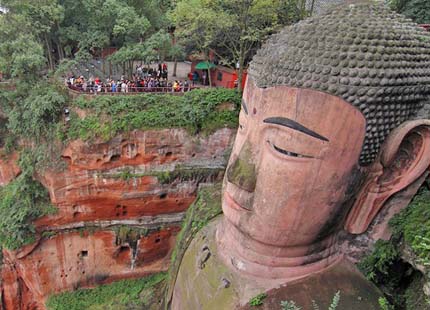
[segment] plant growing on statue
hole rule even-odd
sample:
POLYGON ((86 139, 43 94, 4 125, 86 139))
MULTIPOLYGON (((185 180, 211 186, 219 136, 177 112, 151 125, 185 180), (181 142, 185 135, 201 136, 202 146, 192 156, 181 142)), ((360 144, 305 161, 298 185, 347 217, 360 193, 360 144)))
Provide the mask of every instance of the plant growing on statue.
POLYGON ((385 297, 380 297, 378 300, 378 302, 380 306, 380 310, 393 310, 394 308, 388 301, 385 297))
POLYGON ((249 304, 252 306, 261 306, 263 304, 263 300, 268 297, 266 293, 261 293, 257 295, 250 299, 249 304))
POLYGON ((339 303, 340 299, 340 291, 337 291, 333 298, 331 305, 330 305, 328 310, 335 310, 337 307, 339 303))
MULTIPOLYGON (((281 301, 281 306, 282 310, 301 310, 302 308, 297 305, 294 301, 281 301)), ((336 310, 339 304, 340 298, 340 291, 337 291, 333 297, 332 301, 328 308, 328 310, 336 310)), ((312 306, 313 310, 320 310, 320 306, 317 304, 315 300, 312 300, 312 306)))
POLYGON ((281 301, 281 309, 284 310, 301 310, 302 308, 297 306, 294 301, 281 301))
POLYGON ((376 283, 378 283, 380 278, 383 278, 384 275, 388 275, 391 265, 395 262, 399 255, 398 251, 392 243, 388 241, 378 240, 375 244, 374 251, 369 255, 359 262, 358 266, 365 275, 367 279, 374 281, 376 283))
POLYGON ((430 238, 424 237, 417 235, 414 240, 412 247, 415 253, 419 253, 419 257, 418 257, 417 261, 425 266, 430 266, 430 238))

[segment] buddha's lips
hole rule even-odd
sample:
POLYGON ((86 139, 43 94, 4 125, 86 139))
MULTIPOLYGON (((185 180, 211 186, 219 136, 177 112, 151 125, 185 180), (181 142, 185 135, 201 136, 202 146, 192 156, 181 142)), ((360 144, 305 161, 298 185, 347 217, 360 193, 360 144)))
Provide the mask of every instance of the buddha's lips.
POLYGON ((229 207, 233 209, 239 210, 252 211, 242 206, 235 201, 227 191, 225 191, 224 194, 224 204, 229 207))

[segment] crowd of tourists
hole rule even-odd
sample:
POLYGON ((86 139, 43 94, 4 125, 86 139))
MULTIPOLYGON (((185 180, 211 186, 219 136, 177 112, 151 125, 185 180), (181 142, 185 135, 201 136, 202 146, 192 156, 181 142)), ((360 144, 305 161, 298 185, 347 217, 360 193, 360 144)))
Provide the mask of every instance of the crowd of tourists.
POLYGON ((185 92, 190 90, 193 88, 188 80, 183 81, 179 80, 169 81, 168 78, 167 64, 159 64, 157 69, 150 68, 146 68, 141 65, 137 65, 133 76, 129 79, 124 76, 117 80, 108 78, 104 81, 97 77, 90 77, 87 79, 83 76, 76 77, 71 75, 65 79, 65 84, 71 89, 82 92, 90 93, 96 95, 100 93, 127 93, 150 92, 185 92))

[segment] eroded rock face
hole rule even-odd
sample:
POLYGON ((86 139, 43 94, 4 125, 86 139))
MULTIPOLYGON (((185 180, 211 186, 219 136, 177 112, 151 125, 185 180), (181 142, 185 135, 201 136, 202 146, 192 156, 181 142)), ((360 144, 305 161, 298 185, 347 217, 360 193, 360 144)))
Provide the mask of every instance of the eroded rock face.
POLYGON ((4 186, 8 183, 19 174, 20 170, 16 162, 18 157, 16 153, 4 158, 0 157, 0 186, 4 186))
POLYGON ((170 251, 174 245, 175 237, 180 228, 179 226, 174 226, 151 233, 147 236, 142 236, 134 241, 118 242, 118 236, 114 231, 102 230, 92 233, 87 231, 83 232, 76 231, 60 233, 53 237, 43 240, 29 251, 23 254, 5 251, 4 263, 6 267, 2 269, 3 285, 3 301, 6 309, 26 309, 35 304, 34 309, 43 309, 46 298, 51 294, 109 282, 120 279, 143 276, 148 274, 167 270, 170 257, 170 251), (25 294, 19 298, 21 292, 28 292, 32 294, 25 294))
POLYGON ((63 153, 63 157, 70 165, 64 172, 47 172, 42 181, 49 190, 52 202, 59 208, 59 213, 55 216, 42 219, 36 223, 40 228, 68 226, 84 221, 115 221, 164 214, 183 212, 194 199, 197 182, 210 177, 218 177, 218 173, 223 173, 225 165, 225 153, 230 143, 233 130, 223 129, 208 137, 191 137, 185 130, 173 129, 159 131, 133 132, 128 136, 119 136, 108 143, 93 144, 89 145, 79 141, 72 142, 63 153))
MULTIPOLYGON (((229 150, 235 131, 230 129, 222 129, 207 137, 191 136, 183 129, 168 129, 156 131, 136 131, 124 136, 119 136, 106 143, 85 143, 77 140, 69 144, 61 155, 68 164, 64 171, 47 171, 40 179, 49 192, 52 203, 59 209, 57 214, 38 219, 35 224, 39 241, 16 251, 3 250, 4 260, 2 270, 2 290, 3 306, 4 310, 45 309, 44 303, 51 294, 126 278, 136 277, 167 270, 172 248, 185 211, 195 198, 198 184, 222 178, 229 150)), ((0 184, 7 184, 20 170, 13 170, 14 157, 11 161, 0 161, 0 184)))

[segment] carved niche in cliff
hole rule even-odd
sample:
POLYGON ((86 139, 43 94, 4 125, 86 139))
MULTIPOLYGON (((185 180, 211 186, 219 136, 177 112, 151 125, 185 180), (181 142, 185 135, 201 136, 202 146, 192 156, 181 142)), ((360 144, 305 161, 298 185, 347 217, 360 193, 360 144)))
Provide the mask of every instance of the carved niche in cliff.
MULTIPOLYGON (((173 309, 209 309, 220 299, 233 308, 246 303, 252 295, 284 284, 285 298, 298 300, 305 309, 311 308, 312 298, 327 303, 336 291, 342 290, 344 309, 376 309, 379 294, 376 288, 366 281, 345 257, 343 235, 364 233, 390 198, 413 185, 426 174, 430 163, 430 121, 427 114, 430 97, 430 35, 409 21, 380 4, 362 2, 340 6, 327 14, 307 19, 276 34, 260 49, 250 65, 248 80, 244 91, 239 129, 224 180, 222 205, 224 217, 204 230, 191 246, 178 275, 173 301, 173 309), (198 252, 202 245, 210 248, 212 256, 205 264, 205 269, 193 271, 189 262, 195 260, 190 253, 198 252), (208 283, 213 280, 229 279, 231 293, 220 292, 220 288, 208 283), (199 289, 193 295, 185 277, 190 278, 199 289)), ((397 205, 405 206, 409 201, 398 200, 397 205)))

